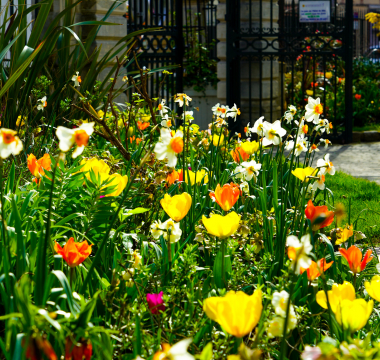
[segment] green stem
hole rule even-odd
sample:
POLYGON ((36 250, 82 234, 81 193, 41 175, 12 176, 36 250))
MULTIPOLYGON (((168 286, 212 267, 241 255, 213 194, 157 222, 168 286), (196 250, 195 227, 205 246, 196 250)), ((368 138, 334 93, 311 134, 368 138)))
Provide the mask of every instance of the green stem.
POLYGON ((227 289, 227 285, 225 277, 225 239, 222 239, 221 244, 222 250, 222 280, 224 284, 226 289, 227 289))

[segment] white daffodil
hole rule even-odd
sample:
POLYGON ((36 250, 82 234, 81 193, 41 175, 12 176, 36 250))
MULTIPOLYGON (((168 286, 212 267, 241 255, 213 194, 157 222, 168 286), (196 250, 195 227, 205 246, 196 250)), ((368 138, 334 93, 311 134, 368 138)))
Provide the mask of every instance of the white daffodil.
POLYGON ((229 117, 234 118, 234 121, 236 121, 237 116, 241 114, 241 112, 239 108, 238 109, 236 104, 235 103, 233 107, 228 110, 230 111, 228 111, 226 116, 229 117))
POLYGON ((281 127, 281 122, 277 119, 274 123, 264 122, 263 126, 264 128, 264 133, 265 139, 269 142, 275 144, 273 145, 278 145, 282 142, 282 137, 286 134, 286 130, 281 127))
POLYGON ((80 84, 82 80, 81 81, 81 76, 79 76, 79 72, 77 71, 75 76, 74 74, 71 80, 75 83, 74 84, 75 87, 80 86, 80 84))
POLYGON ((127 74, 126 76, 125 74, 122 79, 123 82, 127 82, 128 78, 127 74))
POLYGON ((259 169, 260 171, 262 165, 258 163, 257 164, 255 160, 252 160, 248 162, 243 162, 239 168, 240 171, 239 172, 243 174, 246 180, 249 181, 254 177, 258 176, 259 174, 259 169))
POLYGON ((217 117, 217 118, 213 124, 217 126, 216 127, 220 128, 221 127, 224 125, 225 125, 228 123, 225 121, 226 120, 220 117, 217 117))
POLYGON ((155 146, 154 151, 158 160, 162 160, 166 158, 168 159, 168 166, 174 168, 177 163, 177 155, 183 151, 184 142, 183 141, 183 132, 179 129, 172 138, 170 130, 163 127, 161 130, 161 134, 159 142, 157 142, 155 146))
POLYGON ((249 195, 249 185, 247 181, 242 181, 244 182, 241 182, 239 186, 242 192, 243 192, 248 195, 249 195))
MULTIPOLYGON (((289 299, 289 293, 284 290, 280 292, 275 291, 273 294, 272 299, 272 304, 275 310, 275 313, 280 316, 284 318, 286 317, 287 307, 289 299)), ((291 304, 291 312, 293 309, 293 312, 295 312, 291 304)))
POLYGON ((301 188, 300 194, 302 197, 306 189, 306 191, 305 198, 310 199, 310 198, 314 198, 315 192, 315 190, 313 188, 313 184, 310 183, 306 188, 304 187, 301 188))
POLYGON ((184 120, 187 121, 191 123, 194 119, 193 115, 193 111, 185 111, 182 115, 182 119, 186 119, 184 120))
POLYGON ((324 190, 325 188, 325 175, 319 173, 318 178, 313 184, 313 191, 316 191, 317 189, 324 190))
POLYGON ((289 105, 288 110, 289 108, 288 112, 290 113, 294 116, 297 112, 297 108, 293 105, 289 105))
POLYGON ((91 122, 92 123, 84 123, 77 128, 73 129, 69 129, 59 125, 56 131, 56 134, 59 140, 59 147, 62 152, 66 152, 70 150, 70 149, 75 143, 78 147, 73 151, 72 157, 75 158, 79 156, 87 145, 90 137, 94 131, 94 127, 95 123, 91 122))
POLYGON ((162 226, 162 224, 160 220, 156 221, 150 226, 150 231, 154 239, 159 239, 160 236, 163 235, 162 226))
POLYGON ((175 360, 195 360, 195 357, 187 352, 187 350, 192 341, 191 337, 188 339, 184 339, 175 344, 176 345, 171 346, 168 344, 163 344, 162 349, 162 351, 159 351, 154 354, 154 360, 168 360, 166 359, 175 360))
POLYGON ((285 150, 292 151, 293 151, 294 145, 295 147, 294 152, 295 156, 299 156, 302 152, 307 152, 307 150, 308 140, 301 136, 299 136, 296 141, 296 143, 292 140, 287 141, 285 145, 285 150))
POLYGON ((0 128, 0 158, 5 159, 12 155, 16 156, 17 155, 22 151, 23 147, 23 145, 21 141, 18 136, 16 136, 17 132, 13 130, 4 128, 0 128))
POLYGON ((314 124, 318 124, 320 115, 323 113, 323 107, 321 103, 320 105, 320 98, 314 99, 311 97, 308 98, 308 103, 305 107, 306 113, 305 112, 305 117, 307 122, 311 122, 311 120, 314 124))
POLYGON ((170 242, 173 243, 177 242, 181 238, 182 232, 180 228, 180 224, 171 219, 168 219, 168 220, 161 224, 161 229, 163 229, 163 237, 168 240, 169 238, 169 232, 170 234, 170 242))
POLYGON ((170 108, 169 107, 164 104, 166 104, 166 100, 164 99, 163 98, 161 102, 156 109, 160 111, 160 115, 164 117, 166 113, 167 114, 170 110, 170 108))
POLYGON ((263 120, 264 118, 263 116, 256 120, 256 121, 253 127, 254 128, 250 128, 250 131, 257 134, 262 137, 264 136, 264 124, 263 120))
POLYGON ((313 131, 324 133, 326 131, 327 134, 329 134, 330 130, 329 125, 329 121, 326 119, 319 119, 319 120, 318 124, 314 127, 313 131))
POLYGON ((37 101, 38 105, 37 103, 37 109, 38 111, 42 110, 47 106, 47 102, 46 101, 47 97, 45 95, 42 99, 38 99, 37 101))
POLYGON ((172 125, 172 121, 171 120, 168 116, 169 115, 165 114, 162 121, 161 122, 161 126, 162 126, 169 129, 172 125))
POLYGON ((329 145, 333 145, 332 144, 328 139, 324 139, 322 138, 318 141, 323 144, 324 144, 324 148, 327 149, 329 145))
POLYGON ((228 110, 229 112, 229 107, 224 105, 220 105, 219 103, 212 107, 212 110, 214 115, 219 117, 224 118, 226 117, 228 110))
POLYGON ((189 106, 189 102, 192 101, 192 98, 183 93, 179 93, 174 96, 174 101, 179 103, 179 106, 182 107, 183 107, 184 103, 187 106, 189 106))
MULTIPOLYGON (((278 316, 276 316, 269 322, 267 330, 267 334, 269 338, 277 337, 281 337, 283 336, 283 332, 285 320, 285 318, 278 316)), ((290 311, 289 316, 287 324, 287 333, 288 333, 297 326, 297 318, 294 312, 290 311)))
POLYGON ((288 245, 288 256, 291 260, 296 261, 296 266, 295 273, 300 275, 300 268, 308 269, 312 261, 309 255, 313 248, 310 241, 310 235, 309 233, 303 236, 302 236, 300 240, 295 235, 291 235, 287 237, 286 242, 287 247, 288 245))
POLYGON ((335 173, 335 168, 329 158, 329 154, 326 154, 323 159, 319 159, 317 162, 317 166, 320 170, 320 174, 324 174, 329 173, 327 174, 334 175, 335 173))
POLYGON ((286 121, 286 122, 288 125, 292 123, 291 122, 293 121, 293 115, 289 112, 285 112, 284 117, 286 121))

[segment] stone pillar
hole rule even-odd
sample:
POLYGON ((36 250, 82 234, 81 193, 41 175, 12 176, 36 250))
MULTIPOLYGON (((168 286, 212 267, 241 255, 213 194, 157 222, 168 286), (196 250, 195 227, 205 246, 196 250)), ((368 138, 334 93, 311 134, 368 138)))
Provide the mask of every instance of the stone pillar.
MULTIPOLYGON (((281 105, 281 84, 280 63, 276 57, 276 53, 279 46, 277 40, 271 47, 270 44, 277 38, 269 35, 260 40, 254 40, 258 37, 246 37, 240 43, 241 52, 240 69, 240 101, 240 105, 242 113, 242 121, 244 126, 249 120, 251 124, 261 115, 265 116, 266 120, 273 122, 279 118, 282 112, 281 105), (272 120, 270 117, 272 108, 272 120), (269 56, 271 54, 274 58, 269 56)), ((279 8, 276 0, 240 0, 240 27, 242 32, 249 32, 250 28, 256 33, 260 27, 260 1, 262 15, 261 28, 267 30, 271 28, 278 31, 279 8)), ((226 8, 226 3, 219 3, 217 11, 217 17, 220 22, 217 27, 218 43, 217 53, 220 60, 218 64, 218 98, 222 103, 226 103, 226 53, 227 49, 226 44, 226 30, 227 28, 225 20, 226 8)), ((231 106, 234 104, 227 104, 231 106)))

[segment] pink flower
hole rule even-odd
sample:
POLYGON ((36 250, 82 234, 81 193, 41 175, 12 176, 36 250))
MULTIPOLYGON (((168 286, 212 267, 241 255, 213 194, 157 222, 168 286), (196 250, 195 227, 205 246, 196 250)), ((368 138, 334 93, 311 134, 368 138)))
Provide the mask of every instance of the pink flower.
POLYGON ((163 292, 161 291, 160 293, 156 294, 147 294, 146 297, 148 304, 150 310, 152 314, 157 314, 159 311, 160 310, 164 311, 166 308, 164 304, 163 297, 163 292))

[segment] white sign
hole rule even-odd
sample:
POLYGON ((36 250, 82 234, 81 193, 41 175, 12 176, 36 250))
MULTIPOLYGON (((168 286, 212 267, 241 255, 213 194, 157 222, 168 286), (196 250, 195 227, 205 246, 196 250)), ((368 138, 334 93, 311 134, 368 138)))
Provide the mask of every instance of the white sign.
POLYGON ((299 3, 299 21, 304 23, 323 22, 330 22, 330 1, 301 1, 299 3))

